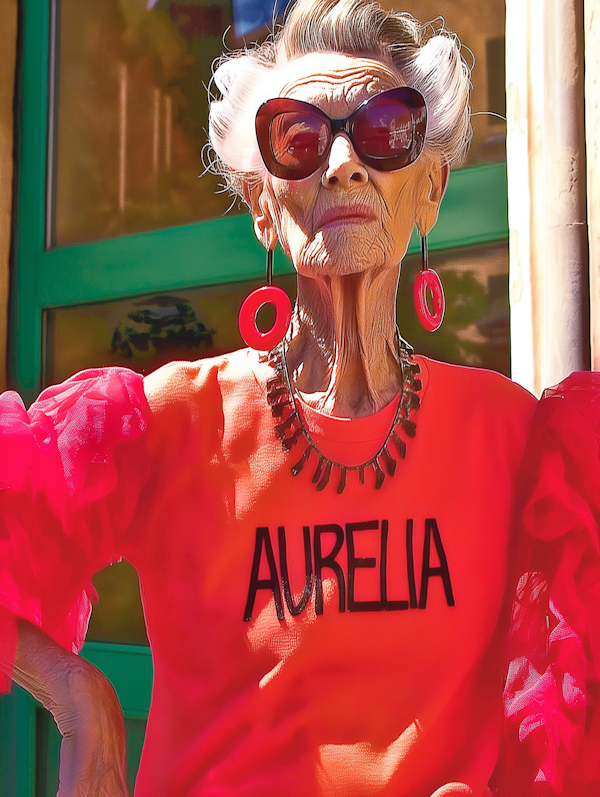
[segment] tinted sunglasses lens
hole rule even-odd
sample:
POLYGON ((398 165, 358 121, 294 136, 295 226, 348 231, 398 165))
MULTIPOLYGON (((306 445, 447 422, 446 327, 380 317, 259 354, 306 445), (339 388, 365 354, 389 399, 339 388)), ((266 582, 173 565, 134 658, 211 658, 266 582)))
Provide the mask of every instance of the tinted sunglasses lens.
POLYGON ((319 170, 326 161, 333 135, 339 130, 347 130, 358 155, 368 165, 383 172, 400 169, 413 163, 422 152, 427 126, 427 114, 424 99, 417 90, 407 87, 399 87, 374 96, 362 105, 347 120, 332 120, 309 103, 289 98, 273 98, 259 108, 256 118, 256 130, 259 147, 266 168, 276 177, 292 180, 304 179, 319 170))
POLYGON ((318 116, 303 112, 283 112, 276 115, 271 121, 269 134, 271 154, 274 160, 290 178, 302 178, 315 172, 323 162, 330 141, 330 132, 326 123, 318 116))
POLYGON ((356 114, 353 125, 353 139, 357 151, 377 168, 388 170, 398 169, 413 163, 422 151, 426 125, 425 107, 412 107, 402 99, 394 96, 391 91, 374 97, 356 114))

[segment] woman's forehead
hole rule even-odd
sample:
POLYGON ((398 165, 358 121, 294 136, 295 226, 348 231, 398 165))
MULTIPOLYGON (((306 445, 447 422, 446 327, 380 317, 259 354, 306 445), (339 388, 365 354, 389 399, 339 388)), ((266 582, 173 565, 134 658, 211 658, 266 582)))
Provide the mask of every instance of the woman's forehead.
POLYGON ((346 55, 335 53, 313 53, 297 59, 286 66, 285 82, 279 96, 286 96, 309 101, 322 97, 329 101, 342 101, 352 103, 354 97, 359 97, 365 94, 373 94, 405 83, 393 65, 372 58, 346 55))

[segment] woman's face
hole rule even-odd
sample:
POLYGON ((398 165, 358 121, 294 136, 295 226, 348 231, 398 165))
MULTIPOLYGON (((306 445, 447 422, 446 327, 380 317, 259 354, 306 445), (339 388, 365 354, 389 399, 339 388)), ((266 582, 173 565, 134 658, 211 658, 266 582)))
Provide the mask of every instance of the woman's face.
MULTIPOLYGON (((425 234, 435 222, 438 208, 445 186, 447 170, 421 156, 412 165, 396 171, 381 172, 364 164, 357 155, 349 138, 344 132, 334 137, 328 159, 323 167, 305 179, 288 181, 267 174, 263 186, 257 189, 251 202, 257 235, 266 246, 272 246, 276 237, 292 259, 297 271, 308 276, 330 276, 356 273, 372 269, 396 267, 404 256, 415 222, 425 234)), ((303 57, 292 64, 290 78, 280 95, 299 99, 317 106, 333 119, 346 118, 362 103, 371 96, 404 84, 397 70, 381 61, 335 54, 316 54, 303 57)))

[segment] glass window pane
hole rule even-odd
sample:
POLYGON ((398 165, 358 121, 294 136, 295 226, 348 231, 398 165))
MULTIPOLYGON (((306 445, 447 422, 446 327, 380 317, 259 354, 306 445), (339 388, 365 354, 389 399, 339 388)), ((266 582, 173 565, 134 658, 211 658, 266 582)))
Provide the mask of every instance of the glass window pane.
POLYGON ((472 165, 484 162, 493 162, 505 159, 506 121, 496 115, 505 116, 505 67, 504 62, 505 0, 412 0, 403 4, 400 0, 379 0, 384 7, 408 11, 422 23, 435 20, 436 28, 443 19, 447 28, 458 35, 463 46, 463 54, 469 66, 475 64, 471 75, 472 85, 472 113, 473 139, 466 165, 472 165))
MULTIPOLYGON (((112 365, 125 366, 146 374, 168 361, 213 356, 237 349, 244 345, 239 333, 237 319, 240 306, 249 292, 260 285, 260 281, 249 281, 233 285, 224 285, 77 307, 57 308, 46 312, 46 346, 48 354, 45 384, 63 381, 75 372, 89 367, 112 365)), ((87 639, 103 641, 147 644, 137 574, 130 564, 124 561, 106 568, 94 576, 93 583, 100 597, 93 610, 87 639)), ((274 283, 287 291, 293 301, 295 297, 295 275, 275 277, 274 283)), ((259 311, 258 326, 264 330, 273 324, 272 308, 268 306, 259 311)))
POLYGON ((508 243, 500 242, 488 245, 430 253, 429 264, 441 277, 445 295, 445 317, 441 328, 436 333, 429 333, 422 328, 416 316, 412 294, 415 276, 422 265, 420 255, 409 256, 403 261, 398 298, 398 322, 401 333, 417 352, 441 361, 493 369, 510 377, 510 353, 508 257, 508 243))
POLYGON ((88 640, 118 643, 139 644, 149 644, 147 636, 140 597, 139 580, 136 571, 129 562, 123 560, 116 564, 110 565, 93 576, 93 584, 99 595, 99 601, 93 607, 87 636, 88 640))
MULTIPOLYGON (((143 0, 103 0, 99 2, 61 0, 59 5, 54 203, 51 236, 52 246, 104 238, 221 216, 230 207, 231 197, 219 192, 220 178, 203 174, 201 151, 207 139, 207 91, 212 61, 222 53, 224 32, 231 23, 231 0, 199 0, 180 2, 161 0, 153 4, 143 0)), ((228 45, 239 46, 239 41, 229 34, 228 45)))
MULTIPOLYGON (((112 365, 124 366, 145 374, 168 362, 175 360, 191 360, 219 355, 244 346, 238 327, 238 313, 244 299, 253 290, 263 284, 259 279, 234 284, 220 285, 87 305, 51 309, 46 312, 46 342, 47 360, 45 384, 58 383, 83 368, 112 365)), ((295 275, 276 275, 273 282, 288 292, 293 302, 295 298, 295 275)), ((273 306, 266 306, 259 312, 258 326, 266 330, 273 323, 269 314, 273 306)))
MULTIPOLYGON (((212 63, 226 46, 234 49, 243 43, 233 36, 231 0, 159 1, 153 4, 143 0, 104 0, 100 3, 83 3, 78 0, 59 0, 56 129, 54 200, 49 240, 53 246, 98 239, 217 217, 228 210, 239 211, 227 193, 219 193, 220 179, 211 175, 202 175, 201 149, 206 142, 207 110, 206 86, 210 80, 212 63)), ((505 157, 505 122, 494 115, 504 113, 504 1, 492 0, 486 3, 463 0, 411 0, 410 11, 423 22, 443 16, 447 24, 473 53, 475 63, 472 100, 474 137, 467 164, 500 160, 505 157)), ((394 0, 384 0, 384 6, 402 6, 394 0)))

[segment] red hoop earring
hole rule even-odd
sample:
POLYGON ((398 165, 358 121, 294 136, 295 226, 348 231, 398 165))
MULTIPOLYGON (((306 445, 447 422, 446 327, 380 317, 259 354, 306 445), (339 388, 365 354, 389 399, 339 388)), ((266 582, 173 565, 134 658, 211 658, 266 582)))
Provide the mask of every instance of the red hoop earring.
POLYGON ((415 280, 413 294, 417 316, 421 324, 427 331, 434 332, 441 326, 444 317, 445 307, 444 292, 440 278, 434 270, 429 268, 428 259, 427 236, 422 236, 422 268, 415 280), (427 288, 431 292, 433 307, 430 311, 427 301, 427 288))
POLYGON ((244 300, 239 313, 239 328, 242 338, 249 347, 259 351, 270 351, 278 345, 286 334, 291 320, 292 310, 290 301, 286 293, 281 289, 272 285, 273 251, 267 250, 267 285, 261 287, 254 291, 244 300), (274 304, 276 312, 276 319, 271 329, 263 333, 256 326, 256 315, 263 304, 274 304))

